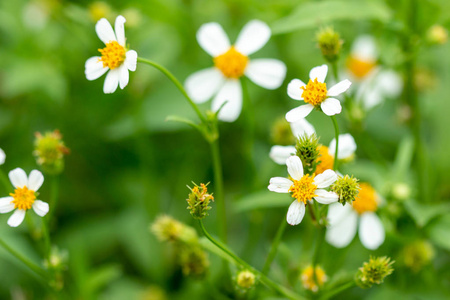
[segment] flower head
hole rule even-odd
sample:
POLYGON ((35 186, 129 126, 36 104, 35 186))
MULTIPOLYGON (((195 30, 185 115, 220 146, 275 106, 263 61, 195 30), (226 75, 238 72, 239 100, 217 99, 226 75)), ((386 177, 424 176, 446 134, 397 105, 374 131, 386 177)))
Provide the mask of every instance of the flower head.
POLYGON ((317 33, 316 37, 318 44, 323 56, 330 62, 336 61, 339 56, 340 52, 343 42, 340 38, 340 35, 331 27, 324 27, 317 33))
POLYGON ((321 109, 326 115, 330 116, 335 115, 340 113, 342 108, 338 99, 332 98, 339 95, 344 92, 350 87, 351 83, 347 78, 328 89, 326 85, 325 80, 328 70, 327 65, 323 65, 314 68, 310 71, 308 85, 299 79, 295 79, 290 82, 287 90, 289 97, 295 100, 301 100, 307 103, 291 110, 286 114, 286 120, 289 122, 295 122, 307 116, 314 108, 321 109))
POLYGON ((358 179, 352 176, 346 175, 344 176, 339 176, 336 182, 331 186, 331 190, 335 192, 339 195, 339 201, 337 201, 343 205, 347 203, 352 204, 355 200, 359 192, 358 179))
POLYGON ((243 289, 248 289, 252 288, 255 284, 256 282, 256 278, 255 274, 248 270, 243 270, 239 272, 236 279, 237 286, 243 289))
POLYGON ((125 18, 122 16, 117 16, 115 23, 115 33, 113 30, 109 22, 103 18, 98 21, 95 28, 98 36, 101 41, 105 43, 105 47, 98 50, 100 52, 101 56, 92 57, 87 60, 85 66, 85 75, 88 80, 95 80, 104 74, 109 70, 105 80, 103 89, 104 93, 113 93, 119 85, 122 90, 128 83, 129 79, 129 71, 136 71, 137 55, 136 51, 127 49, 124 28, 125 18))
POLYGON ((158 240, 163 241, 175 242, 190 243, 197 243, 198 237, 194 229, 186 225, 167 215, 158 216, 151 226, 150 231, 156 236, 158 240))
POLYGON ((37 158, 37 163, 43 168, 44 172, 51 174, 57 174, 61 173, 64 167, 64 162, 63 157, 71 151, 67 148, 62 140, 62 136, 58 130, 54 130, 53 132, 47 132, 43 135, 38 132, 34 135, 36 136, 35 143, 35 149, 32 154, 37 158))
POLYGON ((312 266, 307 266, 302 272, 300 276, 300 278, 302 282, 304 288, 311 291, 316 292, 317 292, 320 286, 321 288, 328 279, 326 275, 324 270, 319 266, 315 266, 315 273, 314 275, 314 270, 312 266), (317 279, 317 283, 316 285, 316 281, 317 279))
POLYGON ((246 24, 240 33, 235 44, 231 45, 227 36, 222 27, 217 23, 208 23, 201 26, 197 33, 197 41, 204 50, 213 57, 214 67, 196 72, 187 78, 185 84, 187 92, 196 103, 203 103, 215 95, 212 104, 212 110, 216 111, 222 107, 219 113, 219 119, 223 121, 232 122, 236 120, 240 114, 242 107, 242 89, 239 80, 242 76, 246 76, 256 84, 268 89, 276 89, 282 84, 286 73, 286 67, 283 62, 275 59, 250 59, 249 56, 263 47, 272 35, 270 29, 263 21, 253 20, 246 24))
POLYGON ((187 200, 188 204, 189 204, 188 208, 192 216, 196 219, 202 219, 208 215, 208 211, 212 208, 209 206, 210 201, 214 201, 214 197, 210 194, 207 193, 207 185, 203 184, 203 183, 199 186, 194 183, 195 186, 192 188, 188 187, 191 191, 187 200))
POLYGON ((316 176, 304 175, 303 166, 299 157, 295 156, 292 156, 287 159, 286 164, 290 178, 276 177, 271 178, 268 188, 271 191, 279 193, 290 193, 293 198, 295 199, 290 206, 287 215, 287 222, 291 225, 296 225, 300 223, 304 217, 306 204, 313 199, 322 204, 330 204, 338 201, 338 196, 336 193, 327 191, 323 188, 326 188, 336 181, 337 177, 336 173, 331 170, 327 170, 323 173, 316 176))
POLYGON ((10 193, 9 197, 0 198, 0 213, 7 213, 15 210, 14 212, 8 220, 8 225, 12 227, 16 227, 20 225, 24 219, 27 210, 32 208, 35 212, 37 214, 42 217, 48 213, 49 209, 49 205, 41 200, 37 200, 37 190, 40 188, 44 181, 44 176, 37 170, 32 170, 28 177, 23 169, 17 168, 9 172, 9 177, 13 186, 15 187, 14 193, 10 193))
POLYGON ((379 284, 383 283, 384 278, 391 274, 394 270, 392 266, 395 263, 387 257, 378 257, 376 258, 370 257, 369 262, 364 262, 363 266, 359 269, 356 275, 356 283, 362 288, 370 288, 375 284, 379 284))

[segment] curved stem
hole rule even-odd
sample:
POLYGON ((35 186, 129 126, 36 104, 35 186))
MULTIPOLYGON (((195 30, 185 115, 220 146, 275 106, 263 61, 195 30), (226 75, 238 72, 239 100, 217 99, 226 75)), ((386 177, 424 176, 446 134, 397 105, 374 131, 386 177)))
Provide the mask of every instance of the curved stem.
POLYGON ((56 176, 52 176, 51 181, 51 191, 49 205, 50 210, 48 214, 47 219, 50 221, 52 218, 55 212, 57 205, 57 204, 59 197, 59 176, 55 175, 56 176))
POLYGON ((209 241, 210 241, 217 247, 228 255, 234 260, 236 264, 238 264, 256 274, 258 278, 263 284, 284 296, 290 299, 299 300, 304 300, 304 298, 287 289, 268 278, 262 273, 247 263, 236 255, 224 245, 218 241, 213 238, 207 231, 203 224, 202 220, 198 220, 203 233, 209 241))
POLYGON ((351 281, 341 286, 334 290, 333 290, 319 298, 319 300, 325 300, 329 299, 334 296, 346 290, 355 286, 355 284, 354 280, 351 281))
POLYGON ((331 116, 331 119, 333 123, 335 131, 335 137, 336 141, 335 150, 335 155, 334 160, 333 169, 335 172, 337 168, 338 156, 339 137, 339 128, 337 123, 336 118, 335 116, 331 116))
POLYGON ((281 241, 281 239, 285 230, 287 225, 287 222, 284 217, 278 229, 275 237, 272 243, 270 251, 268 255, 262 271, 263 274, 267 274, 270 268, 271 264, 275 257, 277 252, 278 247, 281 241))
POLYGON ((206 122, 206 119, 204 115, 203 115, 198 107, 189 96, 182 85, 176 78, 173 74, 164 67, 152 61, 139 57, 138 56, 137 61, 140 62, 145 63, 159 70, 171 80, 184 96, 187 100, 198 116, 202 122, 206 122))
POLYGON ((214 191, 215 199, 218 204, 219 231, 221 239, 226 243, 227 239, 227 217, 225 200, 224 198, 223 185, 222 166, 220 156, 219 142, 217 138, 214 142, 210 142, 210 146, 212 157, 213 162, 214 180, 214 191))

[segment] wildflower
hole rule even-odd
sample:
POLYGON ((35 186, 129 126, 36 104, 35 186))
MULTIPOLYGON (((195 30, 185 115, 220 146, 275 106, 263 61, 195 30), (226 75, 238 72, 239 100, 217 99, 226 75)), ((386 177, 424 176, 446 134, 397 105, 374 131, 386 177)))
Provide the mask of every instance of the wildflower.
POLYGON ((341 49, 343 42, 340 38, 339 34, 331 27, 325 27, 318 32, 316 36, 317 41, 320 49, 325 59, 332 63, 338 59, 341 49))
POLYGON ((357 84, 357 88, 355 92, 355 100, 361 104, 366 111, 381 103, 387 97, 395 97, 399 95, 402 89, 402 81, 399 75, 392 70, 384 70, 377 66, 378 54, 374 38, 368 35, 364 35, 357 38, 352 45, 351 54, 347 62, 347 68, 352 81, 357 84))
POLYGON ((137 55, 136 51, 127 49, 124 28, 125 18, 122 16, 117 16, 115 23, 115 33, 113 30, 109 22, 103 18, 98 21, 95 28, 98 36, 101 41, 105 43, 106 47, 98 50, 102 56, 95 56, 88 59, 85 64, 85 75, 88 80, 95 80, 104 74, 109 70, 105 80, 103 89, 104 93, 113 93, 119 85, 122 90, 128 83, 129 79, 129 71, 136 71, 137 55))
POLYGON ((329 227, 327 228, 326 237, 327 242, 338 248, 342 248, 348 245, 353 239, 356 233, 359 219, 359 237, 364 247, 371 250, 375 250, 384 242, 385 236, 385 231, 380 219, 375 213, 378 207, 378 195, 371 185, 367 183, 361 183, 359 192, 352 204, 347 203, 343 206, 337 203, 330 206, 328 212, 329 227))
POLYGON ((371 257, 368 262, 364 262, 363 266, 359 269, 356 275, 356 283, 362 288, 369 288, 375 284, 379 284, 383 283, 384 278, 391 274, 394 270, 392 266, 394 263, 394 261, 390 261, 390 258, 386 257, 381 257, 375 258, 371 257))
POLYGON ((276 89, 282 84, 286 73, 286 67, 283 62, 275 59, 249 59, 249 56, 263 47, 272 35, 270 29, 263 21, 253 20, 246 24, 240 33, 235 44, 231 46, 227 36, 222 27, 217 23, 208 23, 201 26, 197 33, 197 41, 204 50, 213 57, 214 67, 198 71, 187 78, 185 84, 187 92, 196 103, 203 103, 215 95, 212 104, 212 110, 217 111, 227 101, 219 113, 219 119, 228 122, 234 122, 240 114, 242 107, 242 88, 238 79, 245 75, 256 84, 268 89, 276 89))
POLYGON ((339 176, 339 177, 335 183, 331 186, 331 190, 335 192, 339 195, 339 201, 337 201, 343 205, 347 203, 352 204, 354 200, 355 201, 359 191, 358 179, 357 179, 352 176, 344 175, 346 176, 339 176))
POLYGON ((53 174, 57 174, 61 173, 64 167, 64 163, 63 156, 69 153, 69 149, 67 148, 62 140, 62 136, 58 130, 54 130, 53 132, 47 132, 43 135, 38 132, 34 135, 36 136, 35 143, 35 149, 32 154, 37 158, 37 164, 41 166, 46 173, 53 174))
POLYGON ((6 155, 4 151, 0 148, 0 165, 3 165, 5 161, 6 157, 6 155))
POLYGON ((340 113, 342 108, 339 100, 331 97, 337 96, 346 91, 352 83, 346 79, 338 83, 327 90, 326 83, 324 82, 328 71, 327 65, 322 65, 312 69, 309 74, 310 79, 307 85, 299 79, 293 79, 288 86, 287 92, 290 97, 295 100, 303 100, 306 104, 290 110, 286 115, 286 120, 289 122, 295 122, 307 116, 314 108, 318 109, 320 108, 326 115, 330 116, 335 115, 340 113))
POLYGON ((287 215, 287 222, 291 225, 296 225, 301 222, 305 214, 305 208, 308 201, 312 201, 313 197, 318 202, 322 204, 330 204, 338 201, 338 196, 336 193, 327 191, 324 189, 336 181, 337 177, 336 173, 331 170, 327 170, 323 173, 315 176, 304 175, 303 166, 299 157, 295 156, 290 156, 286 162, 287 168, 291 179, 280 177, 274 177, 270 179, 270 184, 268 187, 269 190, 279 193, 291 193, 291 196, 295 199, 290 206, 287 215))
POLYGON ((302 282, 304 288, 311 291, 316 292, 317 292, 320 286, 321 288, 328 279, 326 275, 324 270, 319 266, 315 266, 315 278, 314 275, 314 270, 312 266, 310 265, 301 272, 300 278, 302 282))
POLYGON ((8 213, 15 209, 14 213, 10 217, 7 222, 9 226, 16 227, 20 225, 24 219, 27 210, 33 208, 36 214, 42 217, 48 213, 49 209, 49 205, 41 200, 36 200, 38 194, 35 192, 40 188, 44 181, 44 176, 37 170, 32 170, 28 178, 24 170, 20 168, 17 168, 9 172, 9 177, 13 186, 15 187, 14 193, 10 193, 9 197, 0 198, 0 213, 8 213))
POLYGON ((255 274, 248 270, 242 270, 244 271, 240 271, 237 276, 236 282, 239 288, 248 289, 252 288, 255 284, 256 280, 256 278, 255 274))
POLYGON ((207 193, 207 185, 203 184, 203 183, 199 186, 194 183, 195 187, 191 189, 188 185, 188 187, 191 191, 187 200, 189 206, 187 207, 190 211, 191 215, 196 219, 201 219, 205 218, 208 214, 207 212, 212 208, 209 205, 210 201, 214 201, 214 197, 210 194, 207 193))

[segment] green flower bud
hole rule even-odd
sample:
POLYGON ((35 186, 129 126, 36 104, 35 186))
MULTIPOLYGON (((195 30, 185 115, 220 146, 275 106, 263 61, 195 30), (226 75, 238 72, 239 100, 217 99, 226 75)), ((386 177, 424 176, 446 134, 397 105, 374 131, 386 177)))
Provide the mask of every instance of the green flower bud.
POLYGON ((182 268, 183 274, 186 276, 191 276, 200 279, 204 278, 207 273, 210 263, 206 252, 201 249, 199 245, 194 246, 188 246, 184 247, 179 251, 178 256, 179 263, 182 268))
POLYGON ((358 179, 352 176, 346 175, 343 177, 339 176, 335 183, 331 187, 331 191, 335 192, 339 197, 338 202, 344 205, 347 203, 352 204, 359 192, 360 186, 359 188, 358 179))
POLYGON ((432 44, 437 44, 441 45, 446 43, 448 39, 448 33, 446 29, 442 26, 436 24, 429 28, 429 29, 426 36, 427 40, 432 44))
POLYGON ((244 289, 248 289, 252 288, 255 284, 256 282, 256 278, 255 274, 248 270, 242 270, 244 271, 240 271, 237 276, 236 281, 238 287, 244 289))
POLYGON ((180 242, 188 244, 197 243, 198 241, 198 237, 196 232, 193 228, 186 225, 176 220, 171 217, 166 215, 163 215, 156 218, 149 230, 156 236, 158 240, 163 241, 176 242, 180 242))
POLYGON ((403 249, 402 254, 404 264, 415 273, 419 272, 423 267, 427 265, 431 262, 435 255, 435 251, 432 245, 428 241, 422 240, 418 240, 408 245, 403 249))
POLYGON ((206 185, 202 183, 199 186, 194 183, 195 186, 192 188, 188 187, 191 191, 187 200, 189 206, 186 208, 189 209, 192 216, 196 219, 202 219, 208 215, 208 211, 212 208, 209 206, 210 201, 214 201, 214 197, 210 194, 207 193, 207 183, 206 185))
POLYGON ((319 149, 319 139, 315 133, 310 136, 306 134, 299 136, 295 147, 296 149, 296 155, 301 159, 303 166, 305 174, 313 174, 316 168, 318 162, 317 160, 320 154, 319 149))
POLYGON ((369 288, 376 284, 381 284, 386 276, 390 275, 394 270, 392 266, 394 263, 394 261, 390 261, 390 258, 386 257, 380 257, 376 258, 370 257, 369 262, 365 262, 361 268, 357 272, 355 280, 358 286, 362 288, 369 288))
POLYGON ((316 35, 316 39, 319 47, 323 55, 326 60, 332 63, 338 59, 341 49, 343 42, 340 38, 340 35, 331 27, 325 27, 320 30, 316 35))
POLYGON ((64 143, 62 140, 62 136, 58 130, 54 130, 53 132, 47 132, 43 135, 38 132, 34 135, 36 136, 35 143, 35 149, 33 153, 37 160, 37 164, 41 166, 44 172, 54 175, 60 174, 64 168, 64 162, 63 157, 71 151, 64 145, 64 143))

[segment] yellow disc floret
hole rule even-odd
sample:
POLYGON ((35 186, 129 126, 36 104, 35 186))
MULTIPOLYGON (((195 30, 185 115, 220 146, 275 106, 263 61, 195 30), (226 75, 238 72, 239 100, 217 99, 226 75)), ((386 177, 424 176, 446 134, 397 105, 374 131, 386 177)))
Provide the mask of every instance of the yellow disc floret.
POLYGON ((353 208, 360 214, 367 212, 372 212, 377 210, 377 206, 378 206, 376 198, 376 193, 372 186, 370 184, 366 183, 360 183, 360 189, 358 194, 353 202, 353 208))
POLYGON ((15 199, 10 203, 14 203, 15 207, 13 208, 17 209, 26 210, 31 209, 32 206, 36 198, 35 192, 33 190, 29 190, 25 185, 23 188, 19 188, 15 189, 14 193, 10 193, 10 195, 15 199))
POLYGON ((305 204, 314 197, 318 195, 315 194, 316 188, 317 190, 317 185, 314 184, 314 176, 310 177, 309 175, 305 175, 299 180, 293 180, 294 184, 290 187, 289 192, 292 192, 292 197, 305 204))
POLYGON ((309 266, 303 270, 301 274, 301 280, 303 285, 305 289, 310 290, 314 292, 318 292, 318 286, 323 286, 323 284, 327 281, 327 277, 324 271, 321 267, 317 266, 316 265, 315 272, 316 278, 314 278, 314 274, 313 267, 309 266), (316 282, 317 279, 317 284, 316 282))
POLYGON ((375 62, 362 60, 355 57, 350 57, 347 62, 347 66, 350 71, 351 71, 353 75, 360 79, 364 78, 375 66, 375 62))
POLYGON ((329 154, 328 147, 321 145, 319 147, 319 156, 317 160, 319 163, 317 164, 315 174, 320 174, 324 172, 325 170, 329 169, 333 169, 334 159, 334 157, 329 154))
POLYGON ((236 50, 233 45, 228 51, 218 56, 213 59, 215 67, 221 71, 225 77, 230 78, 237 79, 243 76, 245 70, 249 60, 247 56, 243 54, 236 50))
POLYGON ((113 42, 106 43, 106 47, 102 49, 98 49, 98 50, 102 55, 103 56, 99 59, 103 62, 103 67, 108 67, 112 70, 118 67, 124 62, 126 55, 126 51, 124 47, 120 45, 117 41, 111 41, 113 42))
POLYGON ((312 104, 314 106, 320 105, 326 98, 327 96, 327 92, 326 83, 319 82, 316 77, 313 82, 311 78, 306 86, 302 86, 301 89, 303 90, 302 97, 306 103, 312 104))

